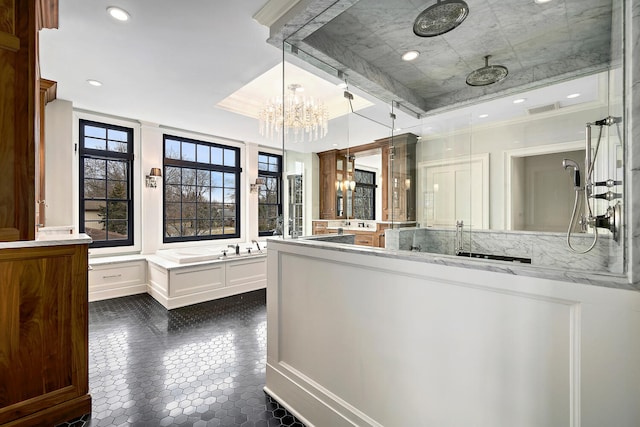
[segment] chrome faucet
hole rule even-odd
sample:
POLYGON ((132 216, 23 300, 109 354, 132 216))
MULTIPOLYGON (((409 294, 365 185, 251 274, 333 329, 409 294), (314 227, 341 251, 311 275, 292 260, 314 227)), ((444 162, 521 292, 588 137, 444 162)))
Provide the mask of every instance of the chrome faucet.
POLYGON ((252 244, 253 242, 256 246, 258 251, 262 250, 261 249, 259 244, 256 240, 252 240, 252 244))
POLYGON ((234 245, 233 244, 229 244, 228 247, 233 249, 235 250, 235 254, 238 255, 240 254, 240 248, 238 244, 234 245))

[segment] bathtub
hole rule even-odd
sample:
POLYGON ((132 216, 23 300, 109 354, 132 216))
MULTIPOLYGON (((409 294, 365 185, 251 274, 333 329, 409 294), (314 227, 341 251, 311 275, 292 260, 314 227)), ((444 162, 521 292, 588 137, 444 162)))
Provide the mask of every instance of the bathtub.
POLYGON ((236 254, 233 248, 222 246, 211 247, 207 246, 199 247, 187 247, 171 249, 161 249, 156 251, 156 255, 173 262, 180 264, 185 264, 209 261, 222 261, 243 258, 247 258, 266 254, 266 244, 260 243, 261 250, 257 249, 255 245, 243 244, 240 245, 240 253, 236 254))

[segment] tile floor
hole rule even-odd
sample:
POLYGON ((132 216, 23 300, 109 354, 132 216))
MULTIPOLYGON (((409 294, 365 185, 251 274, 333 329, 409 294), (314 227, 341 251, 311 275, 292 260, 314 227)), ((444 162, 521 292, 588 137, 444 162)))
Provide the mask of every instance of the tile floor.
POLYGON ((93 401, 91 419, 87 416, 60 425, 79 427, 115 426, 240 426, 244 427, 265 426, 304 426, 264 391, 266 352, 266 295, 263 290, 168 311, 147 294, 89 303, 89 386, 93 401))

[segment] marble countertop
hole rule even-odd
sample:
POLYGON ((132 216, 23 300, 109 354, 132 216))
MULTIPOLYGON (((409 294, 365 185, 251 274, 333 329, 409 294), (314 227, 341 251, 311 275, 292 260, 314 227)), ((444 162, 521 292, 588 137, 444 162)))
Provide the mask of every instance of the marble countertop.
POLYGON ((0 249, 28 248, 65 245, 88 244, 92 242, 92 240, 88 235, 83 233, 77 234, 46 234, 46 233, 38 236, 36 240, 15 241, 7 242, 0 242, 0 249))
POLYGON ((578 270, 559 269, 521 264, 504 261, 499 261, 459 257, 458 256, 400 250, 394 250, 329 242, 303 238, 286 240, 278 242, 294 245, 318 247, 318 248, 376 256, 429 263, 448 266, 488 271, 507 274, 532 277, 606 287, 640 291, 640 289, 632 285, 625 275, 578 270))

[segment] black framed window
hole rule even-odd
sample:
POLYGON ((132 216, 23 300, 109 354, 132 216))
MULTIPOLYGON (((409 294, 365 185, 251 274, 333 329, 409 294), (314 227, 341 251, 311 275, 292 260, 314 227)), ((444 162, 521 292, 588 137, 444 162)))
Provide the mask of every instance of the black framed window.
POLYGON ((356 169, 355 172, 355 178, 356 184, 354 198, 354 218, 365 220, 375 220, 375 197, 376 181, 375 172, 373 172, 356 169))
POLYGON ((94 248, 105 247, 128 246, 133 245, 133 197, 132 186, 133 148, 133 129, 125 127, 85 120, 79 120, 80 204, 80 218, 79 231, 87 234, 94 240, 89 246, 94 248))
POLYGON ((258 214, 259 228, 259 236, 273 235, 278 227, 278 217, 282 215, 282 199, 281 195, 282 171, 282 156, 274 154, 264 153, 260 152, 258 156, 258 177, 263 179, 264 183, 259 190, 258 214))
POLYGON ((240 236, 240 148, 167 135, 163 136, 164 155, 164 189, 163 242, 207 240, 226 238, 236 238, 240 236))

